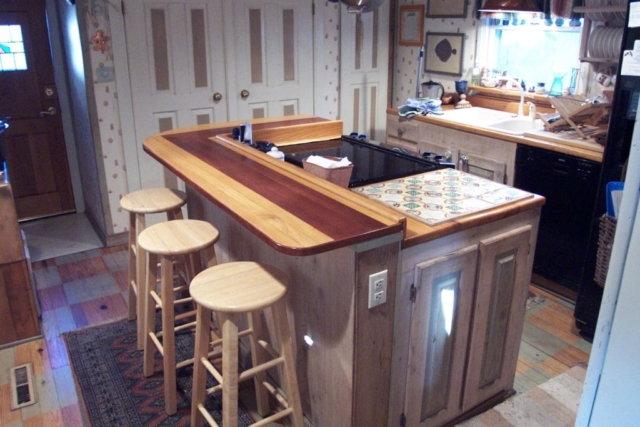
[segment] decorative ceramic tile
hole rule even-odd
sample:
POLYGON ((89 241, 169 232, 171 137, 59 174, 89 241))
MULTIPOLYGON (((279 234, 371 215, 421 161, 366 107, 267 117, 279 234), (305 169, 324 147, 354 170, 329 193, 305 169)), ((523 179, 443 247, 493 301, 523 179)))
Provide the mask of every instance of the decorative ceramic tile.
POLYGON ((451 169, 443 169, 413 176, 352 189, 352 191, 382 202, 399 211, 427 224, 432 225, 468 214, 492 208, 525 198, 532 197, 532 194, 482 178, 466 173, 451 169))

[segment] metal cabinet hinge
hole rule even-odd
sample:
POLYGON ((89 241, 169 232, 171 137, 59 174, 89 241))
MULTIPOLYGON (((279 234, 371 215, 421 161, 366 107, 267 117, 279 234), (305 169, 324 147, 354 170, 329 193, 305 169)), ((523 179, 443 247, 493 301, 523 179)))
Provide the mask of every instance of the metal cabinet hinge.
POLYGON ((410 290, 410 298, 411 302, 415 302, 416 300, 416 294, 417 290, 414 284, 412 284, 410 290))
POLYGON ((402 413, 400 419, 400 425, 401 427, 405 427, 406 425, 406 417, 404 413, 402 413))

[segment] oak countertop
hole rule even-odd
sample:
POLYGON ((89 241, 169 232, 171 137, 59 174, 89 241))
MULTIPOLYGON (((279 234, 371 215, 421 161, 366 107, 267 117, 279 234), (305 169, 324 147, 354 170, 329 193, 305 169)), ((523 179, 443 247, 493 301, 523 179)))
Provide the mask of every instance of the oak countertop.
MULTIPOLYGON (((295 166, 273 158, 259 151, 226 137, 238 121, 178 129, 152 136, 143 142, 145 151, 210 201, 222 209, 278 252, 299 256, 312 255, 380 238, 403 234, 402 247, 405 248, 500 219, 541 206, 545 198, 538 196, 431 226, 417 221, 379 203, 323 180, 295 166)), ((271 134, 270 142, 286 144, 286 139, 277 140, 275 135, 288 134, 300 140, 313 140, 313 133, 322 139, 337 138, 342 134, 342 123, 311 116, 294 116, 277 118, 252 120, 254 137, 262 132, 271 134)))
MULTIPOLYGON (((515 143, 536 147, 601 163, 602 161, 602 153, 595 151, 552 141, 522 136, 507 134, 476 126, 462 123, 444 120, 436 117, 415 115, 411 120, 414 120, 440 126, 462 131, 515 143)), ((386 113, 398 115, 397 108, 389 108, 386 113)))

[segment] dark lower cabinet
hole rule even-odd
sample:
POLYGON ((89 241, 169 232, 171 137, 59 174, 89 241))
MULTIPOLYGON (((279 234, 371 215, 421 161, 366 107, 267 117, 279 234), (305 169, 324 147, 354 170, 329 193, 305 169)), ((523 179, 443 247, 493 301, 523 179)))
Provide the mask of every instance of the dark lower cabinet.
MULTIPOLYGON (((551 290, 575 301, 576 294, 579 289, 587 255, 587 245, 592 224, 592 215, 596 199, 597 187, 601 167, 598 163, 559 153, 527 146, 519 145, 516 154, 515 187, 530 192, 544 196, 546 201, 542 211, 533 268, 533 273, 559 286, 551 290)), ((547 281, 543 280, 538 284, 545 288, 549 286, 547 281)))

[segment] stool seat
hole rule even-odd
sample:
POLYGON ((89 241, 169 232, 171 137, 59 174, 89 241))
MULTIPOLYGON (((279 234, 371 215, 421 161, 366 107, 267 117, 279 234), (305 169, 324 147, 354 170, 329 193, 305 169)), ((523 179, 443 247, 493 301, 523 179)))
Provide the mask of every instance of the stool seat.
POLYGON ((286 294, 288 281, 287 276, 279 270, 271 266, 250 262, 235 262, 216 265, 202 272, 192 280, 190 287, 190 294, 196 302, 210 310, 231 313, 243 313, 258 310, 272 305, 286 294))
POLYGON ((120 199, 120 204, 122 208, 130 212, 144 214, 148 214, 164 212, 172 210, 182 206, 186 203, 187 199, 186 193, 179 190, 164 188, 152 188, 137 191, 127 194, 120 199))
POLYGON ((164 256, 177 256, 199 251, 209 246, 219 238, 219 231, 212 225, 204 221, 184 219, 156 224, 145 229, 138 237, 138 243, 145 251, 164 256))

